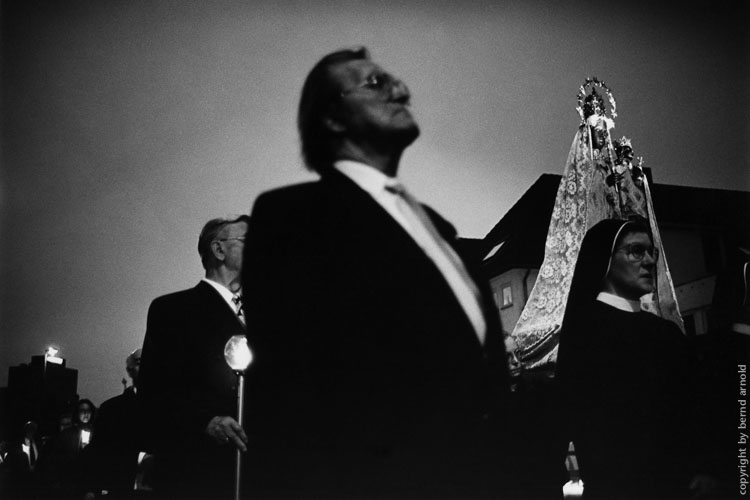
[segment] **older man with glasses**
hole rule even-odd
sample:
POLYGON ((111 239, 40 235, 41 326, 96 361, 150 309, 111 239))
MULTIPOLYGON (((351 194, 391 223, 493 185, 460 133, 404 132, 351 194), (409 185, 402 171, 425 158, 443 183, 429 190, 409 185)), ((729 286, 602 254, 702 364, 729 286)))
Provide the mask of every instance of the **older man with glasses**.
POLYGON ((243 216, 214 219, 206 223, 198 238, 198 249, 206 276, 193 288, 159 297, 153 301, 149 309, 139 375, 139 396, 143 410, 142 421, 155 462, 154 495, 158 498, 231 498, 233 491, 233 464, 237 448, 246 450, 246 435, 232 415, 236 415, 236 377, 223 358, 225 344, 230 337, 245 333, 240 278, 249 216, 243 216))
POLYGON ((272 190, 259 196, 252 210, 242 283, 247 300, 248 338, 256 356, 248 374, 247 414, 251 445, 248 455, 248 496, 291 498, 458 498, 514 496, 503 457, 513 458, 514 450, 502 436, 508 379, 500 321, 486 283, 463 257, 454 228, 430 208, 419 203, 397 178, 401 156, 420 134, 411 109, 409 88, 371 59, 367 50, 363 48, 330 53, 312 68, 303 87, 297 118, 306 167, 320 175, 319 181, 272 190))

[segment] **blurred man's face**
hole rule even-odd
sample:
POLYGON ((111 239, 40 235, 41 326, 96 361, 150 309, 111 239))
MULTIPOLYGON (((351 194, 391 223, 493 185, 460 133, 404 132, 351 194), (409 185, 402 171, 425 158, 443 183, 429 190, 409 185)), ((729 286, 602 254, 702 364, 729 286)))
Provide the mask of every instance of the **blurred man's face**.
POLYGON ((79 407, 78 412, 78 417, 80 422, 84 424, 90 423, 93 413, 92 408, 88 404, 84 404, 79 407))
POLYGON ((508 335, 505 339, 505 345, 508 363, 508 366, 511 378, 514 378, 520 376, 522 367, 521 361, 517 353, 518 348, 517 344, 513 338, 508 335))
POLYGON ((137 380, 139 372, 140 367, 141 355, 141 351, 142 350, 138 349, 129 356, 126 361, 126 371, 133 381, 134 385, 137 385, 137 380))
POLYGON ((24 427, 24 428, 25 437, 32 439, 36 436, 38 428, 37 424, 34 422, 29 421, 24 427))
POLYGON ((60 417, 58 424, 59 424, 59 429, 60 431, 64 430, 73 426, 73 421, 72 416, 68 414, 69 415, 64 415, 60 417))
POLYGON ((249 225, 243 221, 232 223, 228 224, 222 229, 217 238, 221 245, 225 256, 224 264, 228 269, 239 273, 242 269, 242 264, 244 244, 249 225))
POLYGON ((341 90, 340 104, 334 118, 337 123, 343 127, 348 138, 358 143, 376 142, 386 140, 399 142, 404 147, 411 143, 419 134, 419 128, 410 111, 410 92, 403 82, 384 71, 381 67, 369 60, 353 60, 331 67, 330 76, 341 90))

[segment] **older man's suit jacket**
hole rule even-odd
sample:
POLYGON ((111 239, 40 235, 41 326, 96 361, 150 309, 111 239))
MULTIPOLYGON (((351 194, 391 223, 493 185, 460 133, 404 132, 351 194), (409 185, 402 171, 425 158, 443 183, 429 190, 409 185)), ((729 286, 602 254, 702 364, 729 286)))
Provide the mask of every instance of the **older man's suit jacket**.
POLYGON ((144 451, 145 447, 141 441, 143 437, 139 424, 140 420, 137 396, 133 387, 129 387, 122 393, 103 402, 97 412, 95 431, 91 438, 91 442, 83 451, 85 467, 84 472, 86 491, 98 493, 106 489, 111 494, 131 494, 136 478, 139 452, 144 451))
MULTIPOLYGON (((503 446, 502 427, 507 378, 499 317, 483 283, 474 275, 485 294, 483 307, 489 329, 484 347, 441 273, 405 231, 368 194, 336 170, 316 182, 287 187, 262 194, 254 204, 245 251, 243 283, 248 321, 248 337, 256 357, 248 377, 247 426, 253 437, 248 463, 249 495, 287 497, 352 497, 479 496, 491 489, 493 482, 504 475, 497 451, 503 446)), ((454 229, 433 211, 429 211, 438 229, 451 244, 457 243, 454 229)))
POLYGON ((244 328, 230 307, 212 286, 202 281, 196 287, 156 298, 149 309, 139 377, 139 392, 145 420, 142 424, 149 433, 152 451, 155 455, 157 487, 161 486, 170 495, 180 495, 183 490, 198 498, 214 491, 215 486, 228 487, 231 495, 233 449, 229 446, 219 446, 213 443, 204 432, 208 423, 213 416, 236 416, 236 376, 227 365, 223 355, 225 343, 231 336, 244 333, 244 328))

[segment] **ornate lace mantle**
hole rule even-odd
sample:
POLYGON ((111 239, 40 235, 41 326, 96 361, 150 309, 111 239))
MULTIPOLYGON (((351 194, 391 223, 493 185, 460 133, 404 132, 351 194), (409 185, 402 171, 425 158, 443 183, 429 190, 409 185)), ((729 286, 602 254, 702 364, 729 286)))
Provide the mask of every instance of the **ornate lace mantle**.
POLYGON ((518 345, 518 355, 525 369, 548 369, 553 367, 556 359, 559 331, 565 311, 569 288, 583 237, 588 229, 605 218, 623 218, 622 213, 636 213, 648 219, 654 236, 654 243, 659 249, 662 256, 657 263, 657 290, 653 300, 643 304, 644 309, 673 321, 684 330, 676 302, 674 290, 653 211, 649 187, 645 179, 645 204, 642 196, 632 200, 622 200, 627 205, 621 210, 617 203, 610 201, 618 199, 618 194, 613 187, 607 185, 606 179, 608 172, 603 158, 599 157, 599 151, 592 148, 589 135, 589 126, 580 126, 573 141, 558 190, 546 240, 544 260, 536 282, 520 317, 511 335, 518 345))

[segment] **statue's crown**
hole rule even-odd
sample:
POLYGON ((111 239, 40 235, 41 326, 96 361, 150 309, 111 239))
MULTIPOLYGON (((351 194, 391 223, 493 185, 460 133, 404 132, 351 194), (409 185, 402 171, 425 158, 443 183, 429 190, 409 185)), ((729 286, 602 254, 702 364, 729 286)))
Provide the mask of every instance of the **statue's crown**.
POLYGON ((587 118, 595 114, 605 116, 607 111, 603 96, 597 92, 596 87, 602 89, 607 96, 610 106, 610 112, 611 118, 617 118, 616 107, 616 103, 610 90, 604 82, 595 77, 588 77, 583 85, 579 86, 577 110, 582 121, 585 122, 587 118), (588 93, 588 87, 591 87, 591 93, 588 93))
POLYGON ((631 140, 625 136, 624 136, 615 141, 615 147, 617 148, 621 148, 628 147, 632 149, 632 145, 631 140))

